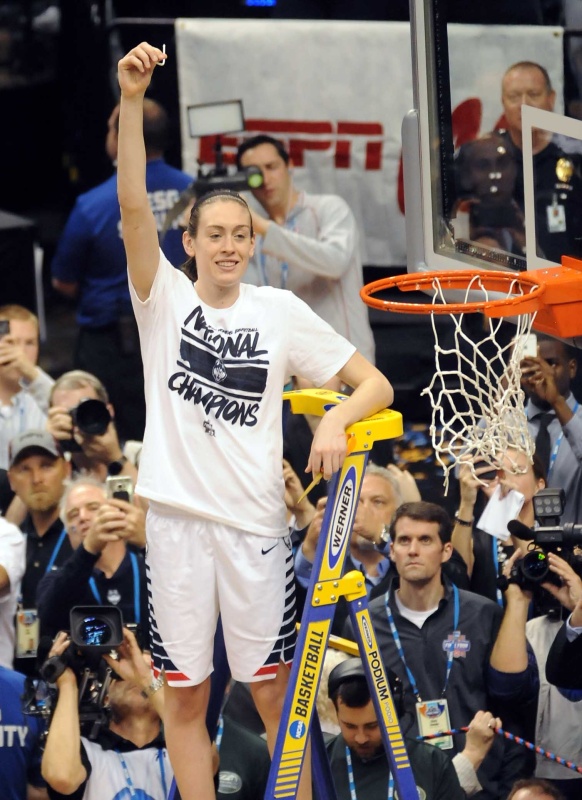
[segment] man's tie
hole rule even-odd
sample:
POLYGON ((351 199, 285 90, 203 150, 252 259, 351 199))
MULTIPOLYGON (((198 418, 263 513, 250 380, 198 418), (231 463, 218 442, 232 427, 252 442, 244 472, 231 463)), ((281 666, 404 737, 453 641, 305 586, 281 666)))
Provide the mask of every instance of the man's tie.
POLYGON ((555 414, 545 413, 537 416, 535 419, 539 421, 540 426, 535 441, 535 451, 543 465, 544 473, 547 476, 549 468, 551 451, 551 446, 550 435, 548 429, 549 424, 555 419, 555 414))

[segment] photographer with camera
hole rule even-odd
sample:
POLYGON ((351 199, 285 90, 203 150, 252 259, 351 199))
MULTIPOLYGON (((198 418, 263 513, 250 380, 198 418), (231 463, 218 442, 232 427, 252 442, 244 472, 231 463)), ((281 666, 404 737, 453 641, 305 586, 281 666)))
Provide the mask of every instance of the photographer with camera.
MULTIPOLYGON (((109 728, 101 729, 95 742, 81 736, 78 681, 75 672, 68 665, 56 680, 58 697, 50 725, 42 762, 42 775, 48 784, 50 800, 69 798, 88 800, 126 796, 147 796, 155 800, 166 800, 173 776, 161 728, 164 704, 164 689, 162 680, 154 680, 149 666, 132 632, 125 628, 123 642, 117 649, 115 659, 110 655, 102 656, 115 674, 108 691, 108 702, 111 712, 109 728)), ((60 631, 51 646, 49 658, 62 656, 72 643, 69 634, 60 631)))
POLYGON ((500 594, 497 583, 499 569, 512 554, 515 547, 521 548, 522 544, 516 538, 507 538, 507 530, 499 530, 495 536, 478 527, 475 512, 481 492, 495 508, 498 503, 513 497, 516 509, 521 504, 516 518, 528 527, 532 527, 534 523, 533 496, 546 485, 543 465, 536 454, 531 461, 524 452, 514 448, 509 448, 499 459, 499 469, 493 472, 490 467, 475 465, 475 475, 473 474, 468 456, 461 458, 459 472, 460 504, 454 519, 452 543, 456 552, 465 565, 469 579, 469 588, 476 593, 500 603, 500 594))
MULTIPOLYGON (((582 761, 582 694, 567 698, 555 687, 549 684, 546 674, 546 660, 551 646, 562 624, 563 609, 573 609, 582 597, 582 581, 568 562, 551 551, 547 556, 549 567, 548 579, 538 585, 558 602, 558 608, 528 620, 531 602, 536 585, 532 578, 524 577, 524 571, 517 568, 524 555, 522 551, 516 551, 503 567, 503 574, 507 580, 505 592, 505 614, 490 658, 491 674, 490 690, 492 695, 505 704, 511 703, 523 711, 528 706, 536 706, 533 739, 537 745, 576 763, 582 761)), ((578 800, 582 795, 582 777, 558 764, 536 755, 535 776, 549 780, 559 788, 568 800, 578 800)))
POLYGON ((563 516, 563 523, 582 521, 582 407, 571 391, 571 383, 577 372, 577 350, 554 338, 537 334, 538 356, 524 358, 521 363, 522 375, 521 386, 527 396, 526 413, 530 432, 535 440, 536 452, 544 465, 547 487, 565 489, 566 505, 563 516))
POLYGON ((61 516, 66 527, 73 553, 60 569, 46 575, 39 585, 37 597, 42 636, 54 636, 56 632, 67 627, 71 608, 76 605, 113 605, 122 610, 124 621, 139 624, 146 642, 148 638, 148 614, 145 563, 142 551, 145 547, 145 515, 141 508, 122 499, 108 498, 104 486, 91 476, 82 476, 69 483, 61 502, 61 516))
POLYGON ((271 286, 292 291, 357 348, 370 361, 374 361, 374 341, 366 306, 360 301, 359 292, 363 285, 363 276, 357 223, 347 203, 339 196, 310 194, 297 190, 293 184, 292 159, 281 142, 271 136, 260 135, 245 140, 237 149, 237 167, 241 169, 252 167, 261 169, 264 180, 260 187, 252 190, 252 195, 260 205, 260 211, 255 204, 251 211, 253 229, 257 235, 255 252, 250 264, 247 280, 261 286, 271 286))
POLYGON ((64 373, 56 382, 51 393, 47 428, 60 443, 63 450, 71 453, 72 461, 76 469, 91 473, 104 480, 107 475, 126 475, 132 477, 134 484, 137 479, 137 469, 125 455, 120 442, 115 424, 115 414, 105 387, 93 374, 79 370, 64 373))

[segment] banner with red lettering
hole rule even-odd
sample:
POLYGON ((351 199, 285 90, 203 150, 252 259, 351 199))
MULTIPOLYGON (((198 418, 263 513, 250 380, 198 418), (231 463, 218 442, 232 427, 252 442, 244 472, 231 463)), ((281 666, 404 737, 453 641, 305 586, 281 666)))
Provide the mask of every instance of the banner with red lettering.
MULTIPOLYGON (((198 169, 198 159, 210 166, 214 164, 214 137, 190 138, 188 126, 188 105, 242 99, 247 132, 223 137, 225 162, 231 164, 241 137, 263 132, 279 137, 289 149, 294 163, 294 181, 299 188, 312 192, 340 194, 350 205, 360 225, 363 263, 378 265, 405 265, 406 259, 401 167, 401 126, 403 117, 413 107, 410 29, 407 23, 182 19, 176 21, 176 34, 181 116, 183 168, 194 175, 198 169)), ((502 115, 500 80, 509 65, 522 60, 540 61, 548 70, 560 101, 563 93, 562 30, 555 28, 450 25, 449 48, 454 137, 457 145, 493 128, 502 115)))

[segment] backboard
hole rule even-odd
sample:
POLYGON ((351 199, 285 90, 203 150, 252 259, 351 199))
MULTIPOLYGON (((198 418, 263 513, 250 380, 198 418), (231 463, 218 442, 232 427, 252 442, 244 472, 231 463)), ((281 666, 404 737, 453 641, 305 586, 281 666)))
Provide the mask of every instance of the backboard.
MULTIPOLYGON (((498 26, 499 44, 491 46, 483 68, 483 52, 479 54, 478 67, 465 61, 462 65, 452 50, 455 40, 446 18, 446 0, 411 0, 411 13, 414 107, 402 123, 408 272, 477 269, 518 271, 547 268, 561 262, 561 254, 582 258, 582 240, 564 246, 560 231, 565 226, 573 232, 572 219, 565 214, 578 172, 577 158, 582 152, 582 123, 562 116, 563 78, 562 30, 557 28, 531 28, 531 36, 516 47, 504 45, 505 27, 498 26), (524 187, 524 198, 516 204, 507 183, 517 181, 507 162, 515 157, 509 133, 503 131, 506 121, 501 100, 501 82, 508 67, 523 61, 539 63, 547 70, 556 98, 554 112, 526 106, 522 121, 523 180, 521 174, 521 151, 518 180, 524 187), (541 178, 534 157, 539 129, 544 129, 546 138, 569 152, 553 178, 550 194, 537 192, 541 178), (467 84, 474 80, 473 96, 467 96, 467 84)), ((466 35, 474 37, 474 51, 480 50, 479 26, 474 26, 466 35)))

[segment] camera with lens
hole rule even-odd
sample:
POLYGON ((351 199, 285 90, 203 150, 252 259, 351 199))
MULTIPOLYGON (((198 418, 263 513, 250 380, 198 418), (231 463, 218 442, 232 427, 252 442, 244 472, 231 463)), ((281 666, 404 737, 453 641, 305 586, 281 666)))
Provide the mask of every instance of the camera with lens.
POLYGON ((518 520, 513 520, 507 524, 509 532, 518 538, 530 542, 529 550, 522 559, 516 560, 508 579, 500 579, 500 588, 505 589, 507 583, 515 583, 525 590, 534 591, 543 583, 552 583, 557 586, 562 585, 559 577, 550 570, 548 554, 554 552, 573 566, 580 573, 580 567, 574 554, 574 548, 582 545, 582 525, 575 523, 567 523, 560 525, 565 503, 565 494, 563 489, 553 489, 547 488, 539 491, 533 498, 534 514, 538 526, 530 529, 518 520))
POLYGON ((120 609, 113 606, 77 606, 70 611, 70 631, 71 643, 63 653, 46 659, 40 669, 41 680, 27 678, 22 704, 23 713, 50 718, 55 705, 57 692, 53 685, 67 668, 71 668, 77 677, 79 696, 79 715, 82 726, 88 738, 94 738, 101 726, 107 723, 109 715, 105 703, 112 677, 112 670, 101 657, 123 643, 123 621, 120 609))
MULTIPOLYGON (((80 401, 76 407, 68 410, 74 425, 84 434, 90 436, 96 436, 103 435, 107 430, 112 418, 107 406, 103 401, 97 399, 87 398, 80 401)), ((80 452, 83 448, 73 439, 61 442, 62 449, 67 452, 80 452)))
POLYGON ((70 409, 70 414, 74 425, 84 434, 93 436, 102 435, 106 432, 112 418, 107 406, 103 401, 95 399, 88 398, 80 401, 76 408, 70 409))
POLYGON ((245 130, 245 121, 242 100, 234 100, 191 105, 187 109, 190 138, 214 137, 214 165, 205 169, 200 159, 196 180, 182 192, 174 206, 167 212, 161 232, 162 243, 165 235, 194 199, 198 200, 210 192, 217 190, 229 190, 240 192, 258 189, 264 184, 264 175, 258 166, 250 166, 233 171, 228 170, 222 150, 222 137, 226 134, 238 133, 245 130))

